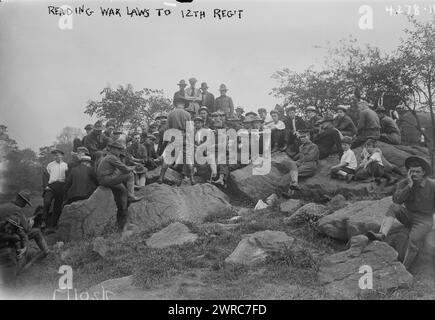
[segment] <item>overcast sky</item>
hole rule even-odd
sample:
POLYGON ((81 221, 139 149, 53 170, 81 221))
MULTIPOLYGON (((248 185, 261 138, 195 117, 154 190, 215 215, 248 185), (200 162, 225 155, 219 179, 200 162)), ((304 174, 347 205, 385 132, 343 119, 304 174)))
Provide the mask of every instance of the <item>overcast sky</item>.
MULTIPOLYGON (((270 77, 274 72, 285 67, 300 71, 312 65, 321 66, 324 49, 315 49, 314 45, 323 45, 328 41, 333 43, 351 34, 364 43, 371 43, 389 52, 397 46, 402 29, 407 25, 405 16, 389 16, 385 10, 385 4, 398 4, 397 1, 380 2, 278 1, 230 1, 194 0, 192 4, 177 4, 177 8, 164 5, 164 1, 108 1, 104 2, 32 1, 4 1, 0 1, 0 122, 9 126, 9 134, 18 141, 20 147, 30 147, 36 150, 41 146, 51 144, 64 126, 82 127, 93 120, 83 113, 88 99, 98 99, 100 90, 108 84, 114 87, 131 83, 136 90, 144 88, 163 89, 166 96, 171 98, 179 80, 194 76, 201 82, 206 80, 212 93, 217 95, 219 84, 225 83, 236 106, 254 110, 262 106, 270 109, 280 101, 268 94, 277 83, 270 77), (61 30, 58 26, 59 17, 48 14, 48 5, 70 5, 74 7, 84 3, 96 12, 91 16, 73 16, 73 30, 61 30), (131 18, 124 15, 126 5, 130 8, 167 8, 173 11, 169 17, 131 18), (362 31, 358 27, 358 8, 366 2, 374 8, 374 29, 362 31), (214 8, 231 9, 243 9, 242 19, 214 20, 210 14, 214 8), (206 10, 206 19, 181 19, 179 9, 206 10), (101 17, 99 6, 121 8, 122 17, 101 17)), ((172 4, 176 0, 166 0, 172 4)))

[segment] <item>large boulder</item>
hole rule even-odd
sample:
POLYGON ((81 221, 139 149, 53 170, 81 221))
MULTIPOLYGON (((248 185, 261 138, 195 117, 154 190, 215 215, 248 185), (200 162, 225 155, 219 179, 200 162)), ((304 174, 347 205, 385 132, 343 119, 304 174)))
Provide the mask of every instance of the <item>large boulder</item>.
POLYGON ((59 225, 57 235, 62 241, 81 240, 86 237, 93 237, 101 235, 106 226, 114 222, 116 218, 117 209, 112 192, 109 188, 102 187, 98 187, 94 193, 89 198, 85 200, 78 201, 64 207, 59 221, 59 225))
POLYGON ((323 259, 319 269, 318 276, 320 283, 324 285, 326 292, 333 297, 339 299, 355 299, 371 293, 385 293, 391 290, 409 287, 413 281, 413 277, 397 259, 397 252, 385 242, 369 242, 367 237, 361 235, 351 239, 351 246, 348 250, 331 255, 323 259), (368 285, 371 281, 363 281, 370 276, 369 271, 372 271, 372 288, 363 285, 368 285))
POLYGON ((187 243, 194 242, 199 237, 195 234, 191 233, 189 229, 183 224, 178 222, 175 222, 156 233, 146 240, 146 244, 150 247, 155 248, 163 248, 175 245, 181 245, 187 243))
MULTIPOLYGON (((171 184, 176 184, 182 177, 180 173, 175 170, 171 169, 173 168, 168 168, 165 174, 165 182, 171 184)), ((153 170, 147 171, 146 176, 146 182, 147 184, 151 184, 157 181, 160 176, 161 168, 161 166, 160 166, 153 170)))
POLYGON ((268 256, 272 253, 281 252, 291 247, 295 239, 289 236, 285 232, 266 230, 265 231, 261 231, 250 234, 244 235, 234 251, 224 260, 228 263, 241 264, 251 266, 265 261, 268 256))
POLYGON ((313 222, 317 221, 329 213, 329 209, 325 206, 320 204, 312 203, 308 203, 297 210, 294 214, 289 217, 286 217, 284 220, 285 223, 296 225, 311 221, 313 222))
MULTIPOLYGON (((337 211, 322 218, 318 222, 318 227, 319 231, 333 238, 346 241, 355 235, 364 234, 369 231, 378 232, 385 214, 392 202, 391 197, 387 197, 380 200, 367 200, 355 202, 337 211)), ((398 222, 393 226, 399 226, 398 222)))
POLYGON ((225 215, 231 207, 228 196, 211 184, 200 184, 192 185, 184 183, 179 187, 170 186, 165 184, 159 184, 155 183, 147 186, 136 194, 143 195, 144 199, 129 206, 129 212, 131 223, 137 226, 139 231, 147 231, 155 228, 161 225, 176 221, 183 222, 202 223, 208 217, 212 215, 214 216, 225 215))
POLYGON ((290 199, 280 203, 279 207, 281 212, 289 214, 293 213, 301 207, 301 201, 297 199, 290 199))

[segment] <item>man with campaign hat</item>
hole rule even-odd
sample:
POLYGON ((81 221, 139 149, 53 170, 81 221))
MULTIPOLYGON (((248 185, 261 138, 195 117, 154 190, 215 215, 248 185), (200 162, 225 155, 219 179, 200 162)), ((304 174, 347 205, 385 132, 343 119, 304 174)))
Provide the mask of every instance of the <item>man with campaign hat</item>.
POLYGON ((399 252, 399 258, 403 263, 406 269, 410 268, 418 253, 427 234, 432 230, 433 224, 433 215, 435 211, 435 180, 428 177, 431 173, 431 168, 429 163, 423 158, 416 156, 410 156, 405 161, 405 166, 408 171, 408 177, 397 184, 396 190, 393 196, 393 201, 385 215, 378 233, 370 231, 367 234, 370 240, 374 240, 385 241, 395 219, 399 220, 409 231, 408 243, 405 252, 399 252))
POLYGON ((375 110, 379 116, 380 122, 380 141, 395 145, 401 145, 401 133, 399 128, 396 123, 392 118, 387 115, 387 111, 384 107, 380 106, 375 110))
POLYGON ((193 77, 189 79, 190 86, 189 87, 185 89, 185 98, 187 102, 186 111, 190 112, 196 116, 200 107, 200 104, 202 100, 202 94, 200 89, 195 87, 196 83, 197 83, 197 79, 193 77))
POLYGON ((55 149, 50 152, 54 155, 54 160, 47 165, 43 175, 43 218, 44 224, 48 227, 46 231, 49 232, 53 232, 53 229, 57 227, 58 221, 62 211, 62 206, 64 199, 64 188, 68 170, 68 165, 63 160, 64 151, 57 149, 55 149), (53 212, 49 212, 53 202, 53 212))
POLYGON ((208 91, 208 86, 206 82, 203 82, 201 85, 201 106, 205 106, 207 109, 208 113, 211 113, 217 110, 214 109, 215 98, 213 94, 209 92, 208 91))
POLYGON ((340 131, 343 136, 353 137, 357 133, 357 129, 352 119, 347 114, 348 110, 351 106, 347 107, 343 105, 338 105, 336 109, 337 109, 337 114, 334 120, 334 127, 340 131))
POLYGON ((227 96, 227 92, 228 90, 225 84, 221 84, 219 88, 220 93, 219 97, 215 99, 214 109, 218 111, 220 110, 224 112, 226 116, 230 116, 229 115, 234 113, 234 106, 233 101, 231 97, 227 96))
POLYGON ((187 86, 187 82, 186 84, 185 80, 180 80, 178 84, 177 85, 179 86, 179 90, 178 91, 174 93, 173 102, 174 107, 177 104, 175 103, 181 102, 184 106, 185 108, 187 105, 187 101, 185 98, 185 89, 187 86))
POLYGON ((139 201, 144 197, 137 197, 134 193, 134 178, 133 171, 135 170, 135 166, 127 166, 121 161, 120 157, 121 153, 125 150, 123 145, 122 145, 117 142, 113 142, 108 145, 108 154, 102 158, 97 167, 97 177, 100 185, 110 188, 113 193, 117 207, 117 221, 120 232, 128 221, 128 204, 139 201))
POLYGON ((68 175, 65 185, 65 192, 66 198, 65 205, 81 200, 88 199, 97 188, 98 182, 96 174, 92 166, 92 161, 90 156, 83 155, 79 159, 79 165, 74 167, 68 175))
POLYGON ((319 133, 313 137, 313 142, 318 145, 319 151, 319 159, 323 159, 334 153, 338 153, 340 160, 343 153, 341 142, 341 135, 339 131, 332 125, 334 120, 332 116, 327 115, 320 121, 321 124, 321 128, 319 133))

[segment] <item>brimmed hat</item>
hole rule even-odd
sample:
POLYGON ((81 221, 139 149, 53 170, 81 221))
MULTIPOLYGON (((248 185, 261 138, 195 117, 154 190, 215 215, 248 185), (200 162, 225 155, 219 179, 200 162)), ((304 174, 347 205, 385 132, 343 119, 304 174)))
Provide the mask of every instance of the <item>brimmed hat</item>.
POLYGON ((201 83, 201 88, 204 88, 208 89, 208 86, 206 82, 202 82, 204 83, 201 83))
POLYGON ((97 121, 94 125, 93 129, 96 130, 103 130, 103 126, 101 121, 97 121))
POLYGON ((335 108, 338 110, 343 110, 346 114, 348 110, 348 109, 349 108, 344 105, 339 105, 335 108))
POLYGON ((242 123, 247 124, 248 123, 252 123, 252 117, 245 117, 245 118, 242 123))
POLYGON ((234 110, 238 111, 239 110, 243 113, 244 113, 244 109, 243 108, 239 106, 240 107, 238 107, 234 110))
POLYGON ((194 117, 193 121, 196 122, 204 122, 204 119, 201 117, 197 116, 195 117, 194 117))
POLYGON ((292 105, 288 105, 290 106, 287 106, 285 110, 288 111, 292 111, 290 110, 296 111, 296 106, 292 105))
POLYGON ((109 142, 108 147, 113 148, 120 149, 118 150, 123 150, 124 148, 124 146, 120 143, 116 141, 110 143, 109 142))
POLYGON ((306 109, 307 113, 309 111, 317 112, 317 109, 313 106, 308 106, 306 109))
POLYGON ((154 135, 156 137, 161 133, 159 131, 155 131, 151 134, 154 135))
POLYGON ((195 77, 193 77, 188 80, 190 82, 195 82, 196 84, 197 80, 195 77))
POLYGON ((79 162, 92 162, 91 157, 87 156, 82 156, 84 157, 80 157, 79 162))
POLYGON ((29 190, 25 189, 17 193, 17 195, 21 198, 30 206, 32 206, 30 199, 31 192, 29 190))
POLYGON ((254 116, 251 118, 251 122, 263 122, 265 121, 258 116, 254 116))
POLYGON ((147 172, 147 170, 143 165, 139 164, 135 166, 135 172, 138 174, 143 174, 147 172))
POLYGON ((59 153, 63 155, 64 155, 64 152, 62 150, 58 149, 54 149, 49 153, 54 154, 59 153))
POLYGON ((208 107, 204 106, 200 107, 202 108, 199 108, 198 112, 203 111, 201 110, 205 110, 208 114, 209 112, 208 107))
POLYGON ((219 110, 217 111, 218 115, 223 116, 225 116, 225 112, 221 110, 219 110))
POLYGON ((225 121, 229 122, 233 122, 240 121, 241 119, 235 116, 231 116, 225 121))
POLYGON ((225 84, 221 84, 219 88, 219 91, 227 91, 228 89, 225 84))
POLYGON ((270 115, 275 114, 279 114, 277 110, 272 110, 268 113, 270 113, 270 115))
POLYGON ((155 135, 154 134, 151 134, 147 135, 147 138, 152 140, 156 140, 157 139, 155 135))
POLYGON ((219 113, 215 111, 216 112, 213 112, 211 113, 211 117, 216 117, 221 115, 219 113))
POLYGON ((89 152, 88 148, 84 147, 85 146, 81 146, 77 148, 77 152, 82 151, 85 153, 89 153, 89 152))
POLYGON ((343 143, 351 145, 352 143, 352 138, 348 136, 344 136, 341 141, 343 143))
POLYGON ((410 167, 413 163, 418 163, 418 166, 421 166, 425 172, 425 176, 429 175, 431 171, 431 169, 430 165, 424 158, 417 156, 411 156, 405 159, 405 166, 408 171, 410 167))
POLYGON ((257 113, 256 113, 252 111, 248 111, 245 115, 247 117, 252 116, 256 117, 254 116, 258 116, 257 113))
POLYGON ((267 113, 267 110, 264 108, 260 108, 256 111, 259 113, 263 112, 266 113, 267 113))
POLYGON ((86 130, 92 130, 93 129, 93 125, 92 124, 88 124, 83 128, 86 130))
POLYGON ((178 84, 176 85, 183 86, 187 86, 187 82, 186 84, 185 80, 180 80, 178 84))

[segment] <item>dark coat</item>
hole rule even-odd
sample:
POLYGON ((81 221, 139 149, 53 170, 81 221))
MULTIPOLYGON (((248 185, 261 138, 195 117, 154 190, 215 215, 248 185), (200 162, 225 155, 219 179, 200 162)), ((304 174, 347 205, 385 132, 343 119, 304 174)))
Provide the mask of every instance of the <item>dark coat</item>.
POLYGON ((336 118, 334 121, 334 127, 340 131, 343 135, 344 136, 349 136, 351 137, 357 134, 357 129, 354 123, 351 118, 347 115, 346 115, 341 118, 336 118))
POLYGON ((65 186, 65 191, 67 202, 73 199, 85 199, 89 198, 95 190, 98 184, 97 177, 95 172, 92 167, 88 167, 83 164, 80 164, 72 169, 70 173, 67 178, 65 186))

